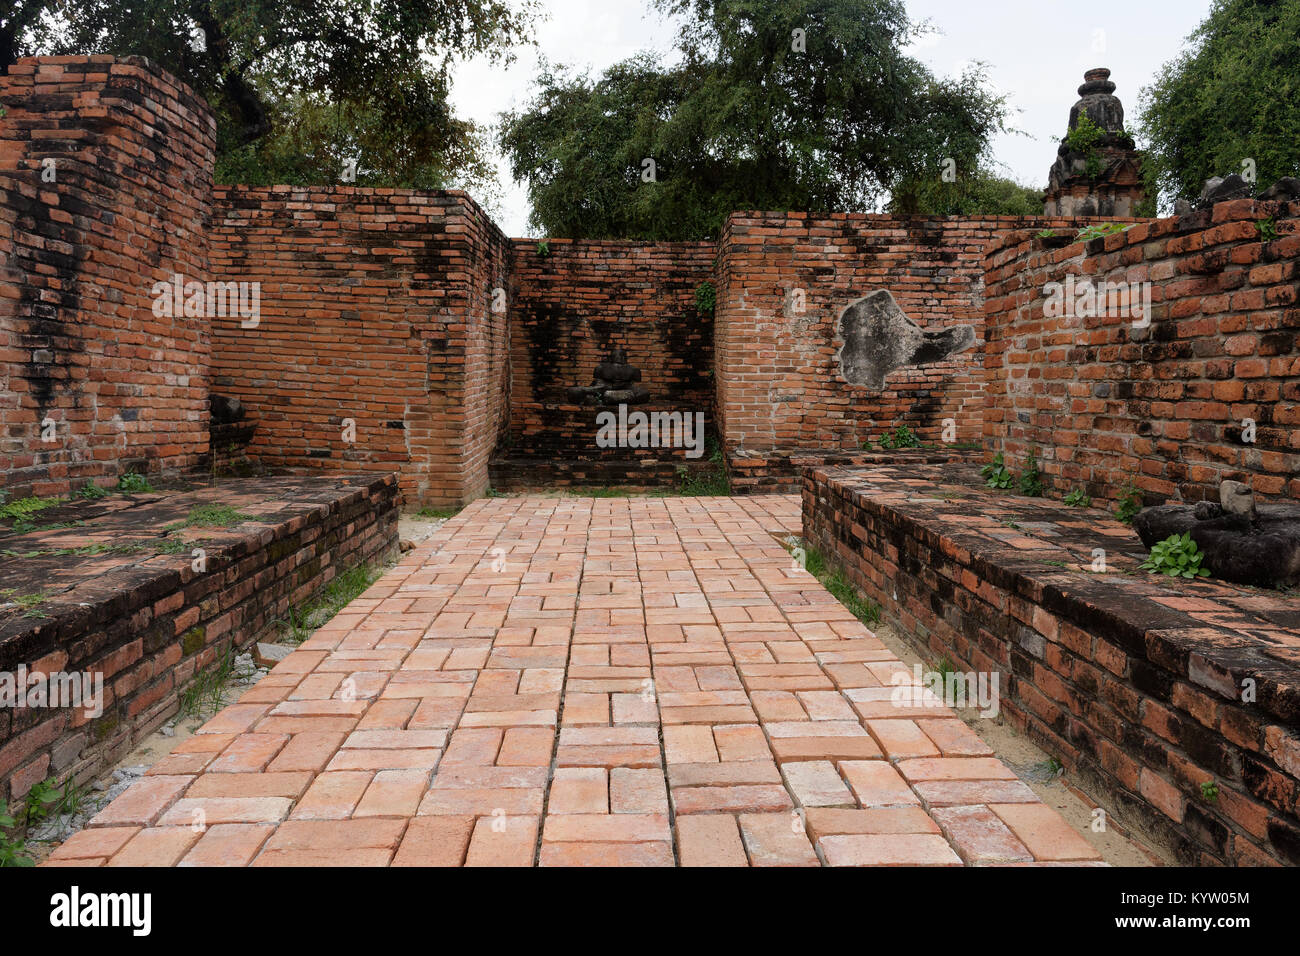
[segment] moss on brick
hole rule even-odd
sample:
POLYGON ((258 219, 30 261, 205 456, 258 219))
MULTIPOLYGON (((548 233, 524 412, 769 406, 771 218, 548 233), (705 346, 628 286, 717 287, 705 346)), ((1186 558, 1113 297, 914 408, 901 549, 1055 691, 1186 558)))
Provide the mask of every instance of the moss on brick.
POLYGON ((184 655, 188 657, 202 650, 205 645, 206 627, 202 625, 197 625, 181 635, 181 646, 184 655))

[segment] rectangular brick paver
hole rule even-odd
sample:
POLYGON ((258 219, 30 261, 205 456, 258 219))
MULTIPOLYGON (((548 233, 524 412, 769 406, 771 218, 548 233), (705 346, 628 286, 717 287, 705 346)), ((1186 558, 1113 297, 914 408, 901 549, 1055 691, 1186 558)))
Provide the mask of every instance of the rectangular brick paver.
POLYGON ((893 865, 1096 862, 1092 846, 1031 792, 954 713, 922 694, 895 695, 895 674, 912 677, 888 649, 798 565, 777 539, 800 530, 799 499, 791 495, 744 498, 488 498, 471 504, 290 655, 240 701, 218 714, 51 857, 56 865, 740 866, 893 865))

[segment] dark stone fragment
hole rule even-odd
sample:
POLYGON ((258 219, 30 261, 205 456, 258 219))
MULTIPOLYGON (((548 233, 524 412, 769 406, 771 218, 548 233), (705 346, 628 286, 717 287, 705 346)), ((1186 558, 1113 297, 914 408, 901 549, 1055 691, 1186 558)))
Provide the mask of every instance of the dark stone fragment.
POLYGON ((1300 199, 1300 179, 1293 177, 1284 177, 1260 194, 1259 199, 1267 201, 1291 201, 1300 199))
POLYGON ((246 410, 240 399, 235 397, 215 394, 210 394, 210 410, 212 421, 218 424, 227 424, 242 420, 246 414, 246 410))

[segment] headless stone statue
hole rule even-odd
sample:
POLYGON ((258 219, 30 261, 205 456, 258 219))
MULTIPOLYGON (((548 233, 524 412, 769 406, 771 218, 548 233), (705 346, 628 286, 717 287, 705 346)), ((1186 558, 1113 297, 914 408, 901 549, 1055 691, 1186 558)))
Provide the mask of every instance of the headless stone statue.
POLYGON ((836 330, 843 343, 838 356, 841 374, 845 381, 878 390, 884 389, 886 375, 897 369, 935 363, 972 346, 975 341, 975 332, 972 326, 957 326, 935 331, 923 330, 904 313, 888 290, 879 290, 849 304, 840 315, 836 330))

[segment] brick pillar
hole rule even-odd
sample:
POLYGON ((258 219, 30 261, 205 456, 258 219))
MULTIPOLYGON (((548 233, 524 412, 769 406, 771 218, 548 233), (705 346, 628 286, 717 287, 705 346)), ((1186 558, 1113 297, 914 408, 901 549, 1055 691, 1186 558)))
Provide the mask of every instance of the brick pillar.
POLYGON ((143 58, 78 57, 23 58, 0 81, 0 204, 0 472, 11 495, 65 493, 95 478, 108 483, 127 470, 167 474, 199 465, 208 449, 207 402, 208 330, 204 317, 158 318, 153 311, 153 284, 179 273, 189 279, 207 278, 206 224, 210 215, 216 124, 202 99, 143 58))

